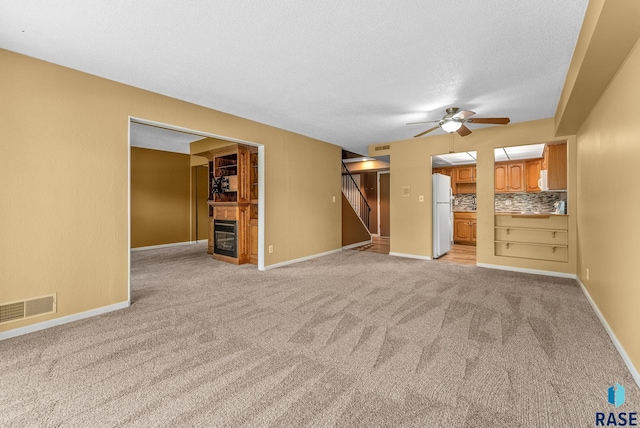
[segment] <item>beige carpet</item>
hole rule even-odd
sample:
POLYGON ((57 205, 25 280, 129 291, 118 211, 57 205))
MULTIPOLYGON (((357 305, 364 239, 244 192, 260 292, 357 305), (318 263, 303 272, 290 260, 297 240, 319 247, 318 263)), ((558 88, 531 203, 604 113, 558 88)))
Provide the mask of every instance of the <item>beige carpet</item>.
POLYGON ((373 253, 348 251, 261 273, 253 265, 235 266, 211 260, 200 245, 132 253, 132 307, 121 311, 0 342, 0 426, 148 427, 152 426, 345 427, 594 427, 595 413, 617 410, 607 402, 607 388, 617 382, 626 387, 627 402, 616 411, 640 411, 639 390, 578 286, 570 280, 392 257, 373 253))

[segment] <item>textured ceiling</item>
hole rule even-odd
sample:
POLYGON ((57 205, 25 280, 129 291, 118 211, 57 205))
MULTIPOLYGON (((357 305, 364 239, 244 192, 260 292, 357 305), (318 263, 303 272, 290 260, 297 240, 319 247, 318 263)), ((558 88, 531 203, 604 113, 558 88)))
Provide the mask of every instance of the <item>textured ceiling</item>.
POLYGON ((369 144, 409 138, 426 128, 420 125, 405 126, 406 122, 440 119, 450 105, 478 112, 478 117, 509 116, 513 122, 553 117, 586 9, 587 0, 473 0, 458 2, 435 0, 270 1, 142 0, 135 1, 7 0, 0 1, 0 47, 337 144, 357 153, 366 153, 369 144))
POLYGON ((130 146, 135 147, 174 152, 186 154, 190 154, 190 143, 203 139, 206 137, 176 131, 133 122, 130 125, 130 146))

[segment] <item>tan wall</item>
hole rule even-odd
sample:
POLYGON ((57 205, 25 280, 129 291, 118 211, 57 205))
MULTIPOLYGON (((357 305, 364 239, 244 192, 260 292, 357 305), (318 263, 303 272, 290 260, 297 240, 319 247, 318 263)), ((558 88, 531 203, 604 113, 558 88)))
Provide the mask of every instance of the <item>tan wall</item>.
POLYGON ((128 132, 129 116, 265 145, 266 166, 265 195, 265 226, 266 244, 274 245, 274 254, 265 254, 265 266, 341 248, 340 147, 240 118, 0 49, 3 76, 0 80, 0 170, 4 181, 0 194, 2 210, 0 259, 3 267, 0 271, 0 302, 58 292, 58 314, 0 326, 1 331, 126 301, 128 297, 128 132), (29 169, 38 173, 25 174, 25 162, 28 158, 29 169))
POLYGON ((598 102, 577 134, 578 160, 578 208, 579 258, 578 272, 580 278, 626 351, 636 368, 640 366, 640 324, 637 317, 640 291, 637 266, 639 253, 640 231, 637 218, 640 211, 640 190, 638 175, 640 160, 640 130, 635 119, 640 113, 640 107, 637 102, 640 96, 640 42, 637 42, 627 59, 598 102))
POLYGON ((190 241, 191 218, 190 201, 191 172, 190 155, 133 147, 131 151, 131 248, 190 241))
MULTIPOLYGON (((477 262, 481 263, 521 268, 552 271, 571 274, 576 272, 576 205, 575 200, 576 178, 576 160, 575 137, 555 137, 553 119, 542 120, 473 130, 471 135, 464 137, 449 134, 385 143, 391 146, 387 154, 391 154, 391 252, 419 256, 432 256, 431 209, 431 156, 448 153, 452 149, 457 152, 477 150, 477 229, 477 262), (494 148, 555 141, 567 139, 569 148, 568 169, 568 202, 570 251, 568 263, 549 262, 498 256, 494 256, 494 148), (402 186, 410 186, 410 197, 401 197, 402 186), (424 195, 424 202, 419 202, 419 195, 424 195)), ((368 154, 374 157, 373 145, 368 154)))
POLYGON ((208 240, 208 220, 209 206, 207 202, 208 196, 208 176, 209 178, 208 166, 194 166, 192 169, 192 221, 191 240, 208 240))

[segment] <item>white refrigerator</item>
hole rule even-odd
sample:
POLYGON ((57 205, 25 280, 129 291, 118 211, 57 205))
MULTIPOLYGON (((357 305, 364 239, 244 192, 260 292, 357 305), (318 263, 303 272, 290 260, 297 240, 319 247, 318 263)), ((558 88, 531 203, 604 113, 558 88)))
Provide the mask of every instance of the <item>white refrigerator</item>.
POLYGON ((437 258, 445 254, 450 250, 453 237, 453 223, 451 177, 441 174, 432 174, 432 184, 433 188, 432 197, 433 208, 432 212, 433 220, 433 258, 437 258))

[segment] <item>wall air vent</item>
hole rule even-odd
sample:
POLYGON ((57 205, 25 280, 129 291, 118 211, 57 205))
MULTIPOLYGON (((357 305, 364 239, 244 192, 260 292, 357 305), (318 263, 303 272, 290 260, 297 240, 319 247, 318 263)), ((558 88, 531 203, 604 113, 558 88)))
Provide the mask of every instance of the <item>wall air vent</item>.
POLYGON ((57 303, 56 294, 55 294, 17 301, 9 302, 0 304, 0 324, 21 320, 56 312, 57 308, 57 303))
POLYGON ((390 145, 381 145, 383 146, 378 146, 374 147, 374 150, 377 151, 384 150, 388 150, 390 149, 390 145))

